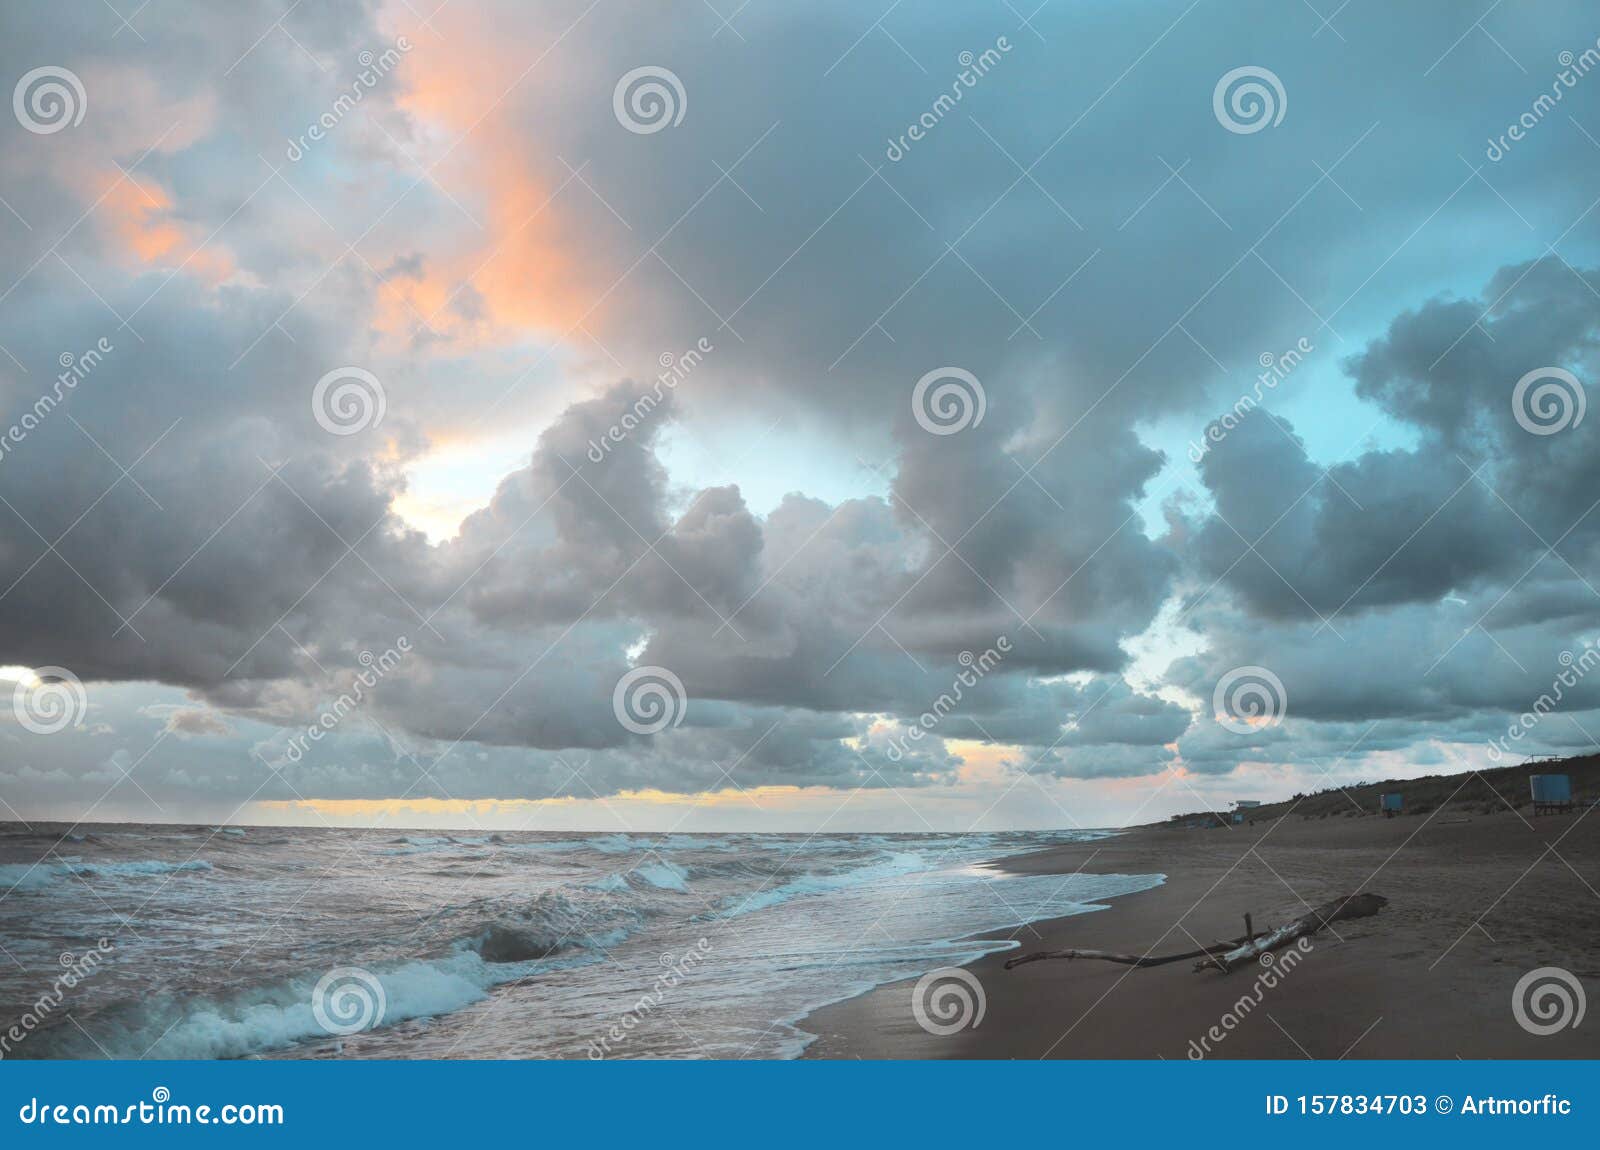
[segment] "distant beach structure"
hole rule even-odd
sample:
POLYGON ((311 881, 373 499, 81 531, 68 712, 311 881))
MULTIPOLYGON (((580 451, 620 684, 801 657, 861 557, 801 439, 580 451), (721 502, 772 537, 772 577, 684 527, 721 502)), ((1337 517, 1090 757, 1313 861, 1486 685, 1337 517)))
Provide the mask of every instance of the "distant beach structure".
POLYGON ((1391 792, 1380 795, 1380 808, 1385 817, 1393 817, 1402 812, 1404 797, 1401 792, 1391 792))
POLYGON ((1529 780, 1535 815, 1570 811, 1573 807, 1570 776, 1565 774, 1535 774, 1529 776, 1529 780))

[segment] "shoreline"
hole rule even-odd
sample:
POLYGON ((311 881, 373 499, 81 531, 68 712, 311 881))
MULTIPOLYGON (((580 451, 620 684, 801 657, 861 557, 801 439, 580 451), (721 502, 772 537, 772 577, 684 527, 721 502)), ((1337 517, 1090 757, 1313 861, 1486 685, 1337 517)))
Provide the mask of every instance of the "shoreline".
POLYGON ((898 980, 810 1013, 795 1024, 815 1036, 802 1058, 1600 1058, 1600 1026, 1577 1027, 1541 1037, 1522 1028, 1512 1010, 1512 993, 1522 975, 1538 967, 1559 966, 1593 988, 1600 979, 1600 821, 1579 813, 1529 820, 1509 810, 1496 814, 1278 819, 1210 830, 1136 829, 1114 837, 999 859, 990 865, 1011 874, 1165 874, 1161 885, 1109 899, 1104 910, 1045 920, 976 938, 1016 938, 1022 951, 1075 947, 1169 954, 1242 933, 1247 910, 1260 930, 1285 922, 1318 902, 1365 888, 1391 900, 1377 917, 1338 924, 1313 938, 1309 951, 1269 981, 1260 969, 1196 973, 1189 961, 1143 970, 1096 961, 1048 961, 1008 971, 1003 965, 1019 948, 999 951, 964 965, 982 988, 986 1008, 979 1025, 944 1037, 923 1031, 910 1010, 915 979, 898 980))

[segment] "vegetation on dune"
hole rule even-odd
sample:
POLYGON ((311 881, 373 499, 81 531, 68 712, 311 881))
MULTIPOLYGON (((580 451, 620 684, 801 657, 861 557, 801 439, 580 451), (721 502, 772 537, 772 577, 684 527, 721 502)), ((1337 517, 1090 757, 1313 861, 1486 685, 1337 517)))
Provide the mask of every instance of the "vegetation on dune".
MULTIPOLYGON (((1286 816, 1310 819, 1349 817, 1379 817, 1380 795, 1399 792, 1405 801, 1399 818, 1450 812, 1461 815, 1528 814, 1533 806, 1528 776, 1536 774, 1566 774, 1570 778, 1574 807, 1581 809, 1600 798, 1600 753, 1570 758, 1531 760, 1517 765, 1470 772, 1334 786, 1311 793, 1297 793, 1290 798, 1241 811, 1247 824, 1286 816)), ((1232 821, 1232 811, 1198 811, 1174 815, 1159 826, 1218 826, 1232 821)))

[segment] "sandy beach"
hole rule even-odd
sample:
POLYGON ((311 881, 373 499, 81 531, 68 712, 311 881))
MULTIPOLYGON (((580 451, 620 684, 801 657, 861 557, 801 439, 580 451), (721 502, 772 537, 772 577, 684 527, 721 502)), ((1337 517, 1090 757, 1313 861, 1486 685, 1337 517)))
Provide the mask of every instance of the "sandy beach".
POLYGON ((1595 992, 1600 975, 1600 816, 1578 813, 1532 819, 1513 811, 1467 814, 1445 809, 1430 816, 1287 818, 1208 830, 1138 829, 1100 842, 1055 848, 996 864, 1019 873, 1163 873, 1163 886, 1111 900, 1106 910, 1036 923, 1012 932, 1021 950, 989 956, 968 967, 983 986, 987 1009, 979 1025, 942 1038, 923 1031, 911 1013, 912 980, 897 982, 816 1012, 800 1024, 819 1037, 805 1052, 811 1058, 1192 1058, 1322 1059, 1355 1058, 1600 1058, 1600 1017, 1544 1037, 1527 1032, 1512 1013, 1513 989, 1524 974, 1541 966, 1563 967, 1595 992), (1317 936, 1310 951, 1265 989, 1260 967, 1197 974, 1189 961, 1141 970, 1097 961, 1041 961, 1008 971, 1004 960, 1036 949, 1095 948, 1140 954, 1184 951, 1241 934, 1247 910, 1258 929, 1282 923, 1323 901, 1363 889, 1391 900, 1378 916, 1339 924, 1317 936))

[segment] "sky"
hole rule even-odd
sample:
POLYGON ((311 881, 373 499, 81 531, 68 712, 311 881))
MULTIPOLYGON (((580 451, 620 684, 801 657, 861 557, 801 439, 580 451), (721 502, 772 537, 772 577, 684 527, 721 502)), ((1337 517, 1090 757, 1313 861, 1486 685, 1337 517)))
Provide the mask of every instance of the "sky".
POLYGON ((1600 450, 1586 409, 1600 326, 1600 21, 1581 3, 1098 1, 841 3, 417 0, 189 5, 18 1, 0 14, 0 75, 14 96, 0 123, 0 696, 0 818, 540 828, 945 831, 1119 825, 1380 778, 1451 772, 1595 749, 1600 726, 1600 450))

